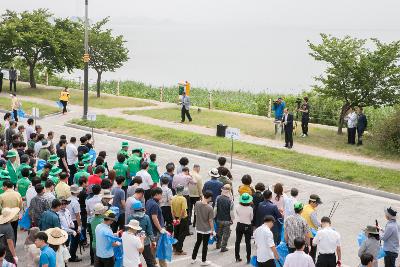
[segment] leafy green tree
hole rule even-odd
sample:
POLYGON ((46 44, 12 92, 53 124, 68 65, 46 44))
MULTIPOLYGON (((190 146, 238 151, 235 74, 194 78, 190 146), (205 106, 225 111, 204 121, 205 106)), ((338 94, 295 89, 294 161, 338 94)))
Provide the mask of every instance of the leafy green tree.
POLYGON ((342 105, 339 118, 338 127, 338 134, 342 134, 342 128, 344 124, 344 117, 351 106, 360 106, 364 107, 371 106, 375 108, 387 105, 393 105, 400 102, 400 69, 399 65, 400 51, 400 41, 388 43, 383 43, 376 39, 371 39, 369 44, 366 39, 358 39, 347 36, 341 39, 321 33, 322 43, 318 44, 314 44, 308 41, 308 45, 312 51, 310 54, 315 60, 326 63, 325 73, 314 78, 318 83, 315 87, 316 91, 325 96, 334 98, 342 101, 342 105))
POLYGON ((44 67, 50 72, 62 72, 66 70, 70 72, 75 68, 81 66, 81 60, 82 50, 81 46, 83 37, 82 32, 81 25, 68 19, 56 18, 45 9, 38 9, 31 12, 25 11, 19 14, 15 12, 7 10, 0 18, 0 41, 2 52, 0 56, 0 61, 10 63, 14 57, 20 57, 29 68, 29 79, 31 88, 36 88, 35 69, 39 64, 44 67))
POLYGON ((102 29, 108 23, 109 19, 108 17, 91 26, 89 33, 89 45, 90 57, 89 66, 93 68, 97 73, 97 97, 100 97, 101 81, 101 77, 103 73, 109 71, 113 72, 117 69, 123 66, 123 63, 129 59, 128 54, 128 50, 125 46, 125 41, 122 35, 114 36, 113 37, 111 29, 102 29))

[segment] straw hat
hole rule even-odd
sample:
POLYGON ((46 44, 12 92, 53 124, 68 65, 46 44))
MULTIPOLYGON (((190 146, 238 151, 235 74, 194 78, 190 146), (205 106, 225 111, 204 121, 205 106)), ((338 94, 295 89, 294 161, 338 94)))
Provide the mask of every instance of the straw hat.
POLYGON ((100 194, 102 198, 109 199, 111 199, 115 196, 113 195, 112 195, 110 190, 106 189, 102 190, 101 194, 100 194))
POLYGON ((95 214, 99 215, 104 213, 105 212, 107 208, 101 203, 96 203, 93 209, 94 214, 95 214))
POLYGON ((80 193, 82 191, 82 187, 81 189, 78 185, 74 184, 70 186, 70 192, 76 194, 80 193))
POLYGON ((18 207, 12 208, 5 207, 4 209, 3 207, 0 217, 0 224, 4 224, 9 222, 10 221, 19 213, 20 209, 18 207))
POLYGON ((45 231, 45 232, 48 236, 48 243, 52 245, 60 245, 64 244, 67 240, 68 239, 68 235, 67 232, 57 227, 55 228, 50 228, 45 231))
POLYGON ((213 177, 217 178, 220 177, 219 173, 217 168, 213 168, 209 171, 209 175, 212 177, 213 177))
POLYGON ((379 232, 376 226, 367 226, 364 230, 365 233, 370 234, 379 234, 379 232))
POLYGON ((140 226, 139 222, 137 220, 131 219, 133 220, 130 220, 128 224, 124 226, 130 228, 134 230, 140 231, 143 229, 140 226))

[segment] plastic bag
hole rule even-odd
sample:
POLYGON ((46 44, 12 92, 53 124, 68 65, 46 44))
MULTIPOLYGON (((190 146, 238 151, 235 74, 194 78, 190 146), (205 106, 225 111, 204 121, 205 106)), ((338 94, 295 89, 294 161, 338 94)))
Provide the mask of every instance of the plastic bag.
POLYGON ((113 247, 114 252, 114 256, 115 260, 114 267, 123 267, 123 245, 115 247, 113 247))
POLYGON ((251 265, 255 267, 257 267, 257 256, 252 256, 250 262, 251 265))
POLYGON ((38 159, 37 162, 37 171, 42 170, 44 167, 46 163, 46 161, 41 159, 38 159))
POLYGON ((212 245, 216 242, 216 238, 214 235, 210 237, 208 243, 208 245, 212 245))
POLYGON ((91 164, 93 164, 96 158, 96 154, 97 155, 95 150, 94 149, 90 149, 88 153, 88 154, 92 156, 91 159, 91 164))
POLYGON ((116 218, 117 221, 118 219, 120 214, 120 210, 119 208, 115 206, 112 206, 108 209, 110 210, 115 214, 116 218))
MULTIPOLYGON (((366 241, 367 237, 368 236, 366 236, 364 231, 362 231, 358 234, 357 238, 358 246, 360 247, 363 243, 364 242, 366 241)), ((381 258, 385 257, 386 254, 385 253, 382 246, 381 246, 377 256, 377 259, 381 259, 381 258)))
POLYGON ((166 260, 170 262, 172 259, 172 245, 176 243, 178 241, 171 236, 172 235, 166 234, 161 234, 157 244, 156 254, 156 258, 160 260, 166 260))
POLYGON ((21 229, 28 230, 31 228, 31 218, 29 216, 29 208, 27 208, 24 213, 21 219, 19 220, 18 225, 21 229))
POLYGON ((276 248, 279 255, 279 260, 275 260, 276 266, 282 266, 284 263, 286 258, 289 253, 287 245, 285 241, 281 241, 279 245, 276 248))

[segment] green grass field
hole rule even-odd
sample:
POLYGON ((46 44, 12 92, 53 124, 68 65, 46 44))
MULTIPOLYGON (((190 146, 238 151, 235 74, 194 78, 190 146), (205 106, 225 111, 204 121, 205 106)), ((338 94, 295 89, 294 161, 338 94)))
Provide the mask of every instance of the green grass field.
MULTIPOLYGON (((369 141, 368 136, 365 136, 363 146, 351 146, 347 145, 347 134, 337 135, 335 130, 321 128, 316 126, 309 125, 309 138, 303 138, 299 136, 294 136, 294 142, 297 143, 329 149, 357 155, 361 155, 376 158, 381 158, 395 160, 400 160, 400 155, 396 154, 390 154, 377 148, 369 141)), ((240 128, 243 133, 254 136, 266 138, 275 139, 274 126, 272 122, 261 117, 247 117, 231 113, 218 112, 206 109, 201 109, 201 113, 192 108, 191 114, 193 118, 192 124, 204 126, 211 128, 216 128, 216 125, 220 123, 236 128, 240 128)), ((169 109, 153 110, 131 111, 124 111, 124 113, 129 114, 141 115, 163 120, 176 122, 180 121, 180 112, 178 108, 167 108, 169 109)), ((298 122, 297 134, 301 134, 301 122, 298 122)))
MULTIPOLYGON (((152 106, 153 104, 143 101, 121 97, 104 95, 99 98, 97 98, 95 93, 89 91, 89 106, 97 108, 102 108, 106 109, 115 108, 141 107, 146 106, 152 106)), ((19 95, 35 97, 51 100, 58 101, 59 97, 60 90, 46 89, 39 87, 34 89, 29 87, 29 85, 21 83, 17 85, 17 94, 19 95)), ((79 90, 70 89, 71 96, 70 100, 70 104, 77 105, 82 105, 83 101, 83 91, 79 90)))
MULTIPOLYGON (((28 116, 32 114, 32 107, 39 108, 39 115, 42 117, 46 115, 52 114, 61 111, 54 105, 55 106, 50 106, 27 101, 22 101, 22 108, 28 116)), ((6 95, 1 95, 0 98, 0 109, 7 110, 7 111, 11 110, 11 100, 7 93, 6 95)))
MULTIPOLYGON (((396 193, 400 193, 400 187, 398 187, 400 180, 400 172, 392 170, 361 165, 355 163, 301 154, 291 151, 272 148, 240 142, 236 142, 234 148, 234 157, 272 166, 283 168, 307 174, 328 178, 334 180, 367 186, 378 189, 396 193)), ((72 123, 106 130, 162 142, 188 148, 206 151, 218 154, 229 155, 231 145, 229 140, 211 136, 206 136, 199 134, 140 123, 119 118, 103 116, 98 116, 96 122, 77 120, 73 120, 72 123)))

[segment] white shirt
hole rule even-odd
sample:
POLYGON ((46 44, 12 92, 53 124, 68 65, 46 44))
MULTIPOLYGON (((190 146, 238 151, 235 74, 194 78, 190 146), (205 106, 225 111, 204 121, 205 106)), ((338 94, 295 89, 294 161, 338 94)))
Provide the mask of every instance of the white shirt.
POLYGON ((284 217, 287 218, 290 216, 295 214, 294 207, 294 205, 297 201, 297 199, 291 196, 284 195, 284 217))
POLYGON ((37 192, 36 192, 34 187, 31 185, 28 189, 26 193, 26 195, 27 207, 30 207, 31 200, 37 195, 37 192))
POLYGON ((61 209, 58 213, 60 221, 61 227, 64 230, 68 233, 73 233, 72 227, 73 228, 74 228, 74 224, 71 217, 70 211, 67 208, 64 210, 61 209))
POLYGON ((78 162, 78 152, 77 147, 73 144, 69 143, 66 147, 66 153, 67 163, 68 165, 72 165, 78 162))
POLYGON ((30 135, 35 132, 34 128, 30 125, 29 124, 26 128, 25 133, 26 133, 27 141, 31 140, 30 135))
POLYGON ((250 206, 244 206, 239 204, 236 208, 235 211, 236 211, 236 215, 238 218, 238 222, 242 223, 243 224, 251 225, 251 222, 253 218, 253 208, 250 206))
POLYGON ((123 266, 129 267, 132 266, 139 266, 140 262, 140 255, 138 249, 142 248, 144 246, 143 245, 139 237, 138 237, 133 234, 127 232, 123 232, 122 236, 123 252, 123 266))
POLYGON ((42 145, 42 143, 43 142, 39 141, 35 143, 34 148, 34 152, 36 156, 38 154, 40 149, 41 149, 42 145))
POLYGON ((345 119, 347 120, 347 127, 350 128, 355 128, 357 124, 357 115, 353 110, 353 112, 347 115, 345 119))
POLYGON ((313 240, 313 245, 317 245, 318 246, 318 250, 320 254, 332 254, 336 252, 336 248, 341 245, 340 244, 340 234, 334 230, 330 227, 326 227, 318 231, 316 235, 313 240))
POLYGON ((100 203, 101 203, 101 196, 99 195, 94 195, 92 198, 88 199, 85 201, 86 205, 87 215, 87 222, 90 223, 94 216, 94 208, 95 204, 100 203))
POLYGON ((149 190, 153 184, 154 183, 152 179, 150 174, 145 170, 141 170, 135 174, 137 175, 135 176, 140 176, 142 179, 142 183, 139 187, 143 188, 143 190, 149 190))
POLYGON ((271 259, 274 259, 274 255, 271 248, 275 246, 273 236, 273 234, 267 225, 263 224, 255 230, 254 234, 254 238, 256 245, 256 247, 257 261, 261 263, 266 262, 271 259))
POLYGON ((70 203, 67 207, 67 208, 69 211, 70 212, 72 221, 76 221, 76 214, 81 212, 80 205, 77 197, 72 195, 72 196, 67 199, 71 201, 70 203))
POLYGON ((307 254, 302 251, 294 251, 296 252, 290 254, 286 257, 285 262, 283 267, 315 267, 315 265, 310 255, 307 254))
POLYGON ((56 254, 56 266, 59 267, 65 267, 65 264, 68 260, 71 257, 69 252, 67 248, 63 245, 61 245, 57 251, 56 254))

